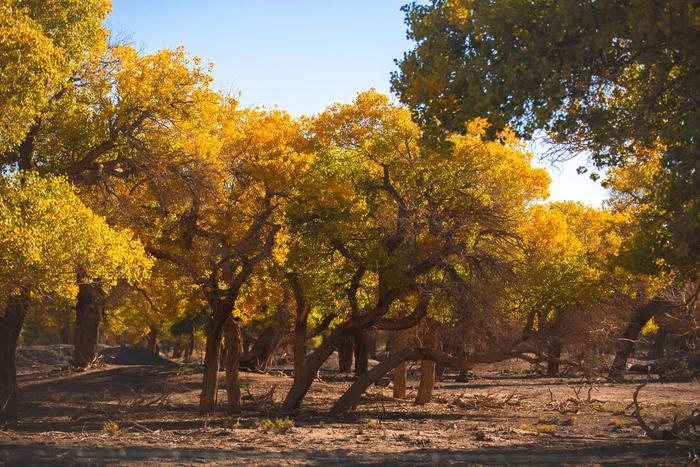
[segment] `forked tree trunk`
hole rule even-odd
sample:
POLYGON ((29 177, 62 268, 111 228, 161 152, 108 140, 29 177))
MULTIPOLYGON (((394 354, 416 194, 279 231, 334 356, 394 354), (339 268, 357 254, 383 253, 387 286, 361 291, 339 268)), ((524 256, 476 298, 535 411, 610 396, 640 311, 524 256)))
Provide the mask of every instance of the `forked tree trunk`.
MULTIPOLYGON (((423 359, 421 363, 421 374, 419 386, 414 404, 421 405, 428 403, 431 399, 435 380, 435 361, 423 359)), ((427 348, 434 349, 437 343, 437 331, 432 324, 429 326, 427 339, 425 343, 427 348)))
POLYGON ((339 372, 343 373, 347 373, 351 372, 352 368, 354 347, 353 340, 350 336, 344 336, 340 341, 338 348, 338 354, 339 372))
POLYGON ((74 350, 73 363, 76 367, 83 368, 87 367, 95 360, 97 353, 97 346, 99 334, 99 326, 104 312, 105 304, 105 294, 100 284, 96 282, 80 284, 77 298, 76 309, 76 315, 74 339, 74 350))
POLYGON ((355 376, 360 376, 368 371, 369 350, 368 345, 368 331, 363 329, 355 331, 353 334, 354 346, 355 372, 355 376))
POLYGON ((238 322, 231 317, 225 321, 224 328, 224 332, 226 343, 226 357, 225 374, 228 408, 228 412, 234 414, 241 414, 241 396, 239 380, 239 359, 242 348, 241 330, 238 322))
MULTIPOLYGON (((397 365, 394 369, 393 382, 393 398, 406 398, 407 380, 407 362, 404 360, 397 365)), ((393 349, 401 350, 405 345, 406 341, 406 337, 404 333, 398 333, 394 341, 393 349)))
POLYGON ((561 343, 558 339, 554 338, 549 342, 547 357, 548 355, 547 366, 547 375, 552 376, 558 375, 560 372, 560 361, 562 349, 561 343))
MULTIPOLYGON (((341 338, 348 335, 352 335, 357 329, 357 322, 347 322, 337 327, 328 335, 323 340, 320 346, 307 356, 301 369, 298 376, 296 375, 293 383, 288 393, 282 406, 282 411, 289 412, 295 410, 300 406, 301 402, 307 393, 319 369, 332 353, 337 349, 341 338)), ((372 314, 378 316, 383 316, 386 312, 391 302, 381 302, 377 307, 372 314)))
POLYGON ((207 331, 204 362, 202 390, 200 394, 200 401, 199 408, 202 413, 210 413, 215 410, 217 402, 219 361, 220 357, 221 349, 223 325, 225 321, 231 314, 223 309, 216 309, 211 314, 207 331))
POLYGON ((17 391, 15 357, 18 340, 29 305, 29 291, 25 289, 20 294, 7 297, 4 313, 0 318, 0 426, 15 426, 17 422, 17 391))
POLYGON ((632 351, 642 329, 651 318, 669 310, 673 307, 673 304, 665 300, 655 298, 648 303, 635 309, 634 313, 623 334, 622 338, 618 340, 617 351, 609 373, 611 379, 620 379, 626 370, 627 361, 632 351))

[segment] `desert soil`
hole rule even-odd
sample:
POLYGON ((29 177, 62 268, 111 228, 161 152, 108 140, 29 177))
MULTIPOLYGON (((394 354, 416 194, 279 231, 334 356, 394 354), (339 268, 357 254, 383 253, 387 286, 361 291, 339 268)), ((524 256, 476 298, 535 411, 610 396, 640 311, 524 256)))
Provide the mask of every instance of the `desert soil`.
MULTIPOLYGON (((412 399, 394 400, 389 387, 372 387, 352 413, 337 419, 327 415, 327 410, 352 381, 351 376, 323 370, 298 413, 283 415, 277 409, 292 380, 285 372, 241 373, 245 409, 240 417, 225 414, 225 390, 218 392, 222 411, 210 416, 199 415, 196 404, 202 375, 197 367, 131 366, 106 365, 86 371, 38 371, 20 375, 21 423, 15 430, 0 430, 0 465, 134 465, 188 465, 202 463, 217 465, 394 464, 684 464, 700 462, 700 444, 690 441, 657 442, 647 439, 631 415, 632 392, 641 381, 649 383, 639 393, 643 414, 648 420, 671 419, 700 407, 700 382, 664 382, 653 377, 637 376, 624 383, 591 382, 576 378, 551 378, 522 374, 524 366, 516 362, 478 367, 468 383, 456 383, 452 374, 437 382, 433 402, 423 406, 413 406, 412 399)), ((415 395, 418 380, 410 378, 409 396, 415 395)))

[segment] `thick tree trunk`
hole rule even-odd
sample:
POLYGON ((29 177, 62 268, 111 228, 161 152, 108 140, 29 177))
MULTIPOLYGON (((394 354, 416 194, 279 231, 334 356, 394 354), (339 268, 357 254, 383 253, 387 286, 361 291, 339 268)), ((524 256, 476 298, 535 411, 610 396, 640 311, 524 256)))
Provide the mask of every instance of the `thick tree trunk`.
POLYGON ((202 413, 210 413, 215 410, 217 402, 219 361, 221 350, 223 323, 230 316, 230 312, 220 309, 214 311, 210 317, 207 333, 205 348, 204 367, 203 380, 199 408, 202 413))
POLYGON ((562 348, 561 342, 555 338, 550 341, 548 348, 547 375, 554 376, 560 374, 560 360, 561 356, 562 348))
POLYGON ((343 335, 339 333, 333 333, 325 338, 319 347, 307 356, 298 372, 295 371, 294 381, 288 393, 282 406, 282 410, 286 412, 292 411, 298 408, 309 389, 320 368, 337 347, 339 339, 343 335))
POLYGON ((339 372, 343 373, 347 373, 351 372, 352 368, 354 347, 353 340, 351 336, 345 336, 339 340, 341 341, 338 346, 338 352, 339 372))
MULTIPOLYGON (((406 398, 407 380, 407 362, 404 360, 397 365, 394 369, 393 382, 393 398, 406 398)), ((395 339, 392 347, 398 351, 404 347, 407 341, 405 334, 400 332, 395 339)))
POLYGON ((20 333, 29 305, 29 292, 25 289, 20 294, 8 297, 3 314, 0 318, 0 426, 15 426, 17 422, 17 392, 15 359, 16 349, 20 333))
POLYGON ((264 371, 270 363, 271 359, 281 340, 283 328, 280 324, 275 322, 267 326, 255 341, 250 352, 242 353, 240 360, 241 367, 255 369, 264 371))
POLYGON ((224 333, 226 341, 226 363, 225 367, 226 371, 226 384, 228 407, 228 412, 234 414, 241 414, 241 396, 239 380, 239 359, 242 348, 242 341, 240 327, 237 321, 230 317, 228 317, 224 325, 224 333))
MULTIPOLYGON (((435 361, 423 359, 421 363, 421 374, 419 386, 414 404, 421 405, 428 403, 431 399, 435 380, 435 361)), ((428 330, 428 335, 425 343, 427 348, 434 349, 437 343, 437 329, 431 324, 428 330)))
POLYGON ((648 321, 655 316, 671 309, 673 304, 665 300, 659 299, 653 299, 652 301, 636 309, 627 326, 623 334, 622 338, 618 340, 617 351, 613 362, 609 372, 609 377, 613 379, 619 379, 626 370, 627 361, 634 347, 634 345, 641 331, 648 321))
POLYGON ((76 367, 83 368, 87 367, 95 360, 97 353, 97 346, 99 334, 99 326, 104 312, 105 302, 105 294, 99 283, 94 282, 92 283, 80 284, 77 298, 76 309, 76 315, 74 339, 74 350, 73 363, 76 367))
POLYGON ((368 371, 369 352, 368 339, 368 331, 363 329, 355 331, 353 334, 354 346, 355 372, 355 376, 360 376, 368 371))
POLYGON ((417 349, 411 348, 405 348, 396 352, 357 379, 351 386, 330 409, 330 415, 337 416, 343 414, 355 406, 361 396, 369 386, 377 381, 394 368, 410 359, 417 359, 421 357, 420 353, 417 349))
MULTIPOLYGON (((288 393, 282 406, 282 410, 288 412, 292 411, 298 408, 309 389, 319 369, 332 353, 337 349, 341 338, 348 335, 352 335, 358 328, 359 324, 355 321, 351 321, 342 324, 336 328, 328 335, 324 339, 321 345, 315 350, 307 356, 301 369, 298 376, 296 375, 293 383, 288 393)), ((391 301, 381 301, 370 314, 378 319, 386 313, 391 301)), ((363 327, 371 324, 370 320, 366 320, 362 323, 363 327)))

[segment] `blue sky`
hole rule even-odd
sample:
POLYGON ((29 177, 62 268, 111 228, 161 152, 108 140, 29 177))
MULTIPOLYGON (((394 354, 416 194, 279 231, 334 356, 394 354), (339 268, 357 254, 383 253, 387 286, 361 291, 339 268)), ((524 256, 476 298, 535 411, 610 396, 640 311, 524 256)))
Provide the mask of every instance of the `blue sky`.
MULTIPOLYGON (((372 87, 384 93, 390 93, 389 75, 395 68, 394 59, 399 58, 412 46, 405 36, 406 28, 400 8, 408 0, 308 0, 300 1, 264 0, 113 0, 113 8, 106 24, 116 36, 125 39, 144 52, 184 45, 189 52, 214 64, 215 85, 226 92, 241 93, 241 102, 245 105, 277 106, 295 115, 318 113, 331 103, 350 101, 359 92, 372 87)), ((599 185, 576 173, 576 167, 583 163, 580 159, 550 170, 554 181, 550 189, 553 199, 576 199, 598 206, 605 194, 599 185)))

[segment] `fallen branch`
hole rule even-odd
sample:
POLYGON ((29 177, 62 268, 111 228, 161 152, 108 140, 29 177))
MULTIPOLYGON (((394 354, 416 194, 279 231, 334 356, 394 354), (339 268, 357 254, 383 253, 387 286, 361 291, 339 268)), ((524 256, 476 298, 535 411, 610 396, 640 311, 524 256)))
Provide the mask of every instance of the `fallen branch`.
POLYGON ((691 415, 680 419, 676 417, 670 429, 659 427, 659 423, 654 423, 654 427, 649 426, 642 416, 638 399, 639 391, 647 384, 645 383, 638 386, 633 394, 633 403, 635 408, 634 415, 639 425, 648 437, 654 440, 675 440, 682 439, 697 438, 697 427, 700 426, 700 409, 694 410, 691 415))

